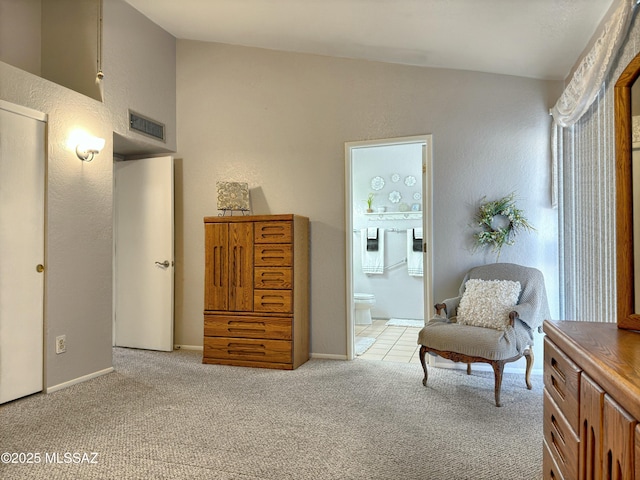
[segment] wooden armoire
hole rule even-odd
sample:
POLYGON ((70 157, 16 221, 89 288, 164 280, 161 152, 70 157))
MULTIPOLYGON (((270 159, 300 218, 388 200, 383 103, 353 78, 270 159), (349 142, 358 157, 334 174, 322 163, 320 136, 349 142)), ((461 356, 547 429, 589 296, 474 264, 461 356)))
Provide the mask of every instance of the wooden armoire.
POLYGON ((309 359, 309 219, 301 216, 286 214, 280 215, 205 217, 204 347, 202 363, 285 369, 295 369, 309 359))

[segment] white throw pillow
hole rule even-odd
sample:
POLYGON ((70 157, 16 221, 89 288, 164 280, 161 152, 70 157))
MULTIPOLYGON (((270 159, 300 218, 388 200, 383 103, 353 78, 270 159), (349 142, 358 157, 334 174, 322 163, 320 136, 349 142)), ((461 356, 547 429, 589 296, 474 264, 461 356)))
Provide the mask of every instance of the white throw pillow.
POLYGON ((470 279, 465 283, 465 290, 458 306, 457 322, 461 324, 492 328, 499 330, 505 330, 509 323, 509 314, 518 301, 521 289, 520 282, 501 280, 492 280, 470 279))

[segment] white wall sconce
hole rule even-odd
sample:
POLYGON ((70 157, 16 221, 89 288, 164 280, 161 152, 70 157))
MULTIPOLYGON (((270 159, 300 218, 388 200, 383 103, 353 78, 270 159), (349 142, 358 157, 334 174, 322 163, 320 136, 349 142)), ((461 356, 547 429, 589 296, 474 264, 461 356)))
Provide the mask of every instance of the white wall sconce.
POLYGON ((91 162, 95 155, 99 154, 105 145, 105 140, 101 138, 95 137, 87 137, 78 143, 76 147, 76 153, 79 159, 86 162, 91 162))

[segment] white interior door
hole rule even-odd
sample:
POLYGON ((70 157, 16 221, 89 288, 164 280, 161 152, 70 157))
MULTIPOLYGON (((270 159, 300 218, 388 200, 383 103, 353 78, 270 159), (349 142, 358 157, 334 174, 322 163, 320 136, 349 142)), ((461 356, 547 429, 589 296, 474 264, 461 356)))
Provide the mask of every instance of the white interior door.
POLYGON ((44 276, 40 267, 44 264, 44 184, 45 162, 45 115, 0 101, 0 404, 43 390, 43 322, 44 276))
POLYGON ((158 157, 154 158, 114 162, 114 298, 114 343, 117 346, 167 351, 173 350, 174 310, 174 241, 173 157, 158 157))

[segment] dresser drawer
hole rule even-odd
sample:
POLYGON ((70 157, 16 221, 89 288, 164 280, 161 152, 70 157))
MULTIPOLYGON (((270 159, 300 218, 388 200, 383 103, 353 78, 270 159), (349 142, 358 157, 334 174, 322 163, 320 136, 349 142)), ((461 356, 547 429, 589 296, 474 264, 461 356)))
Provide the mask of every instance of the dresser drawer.
POLYGON ((580 368, 555 346, 549 339, 545 337, 544 344, 544 381, 546 389, 569 423, 574 432, 579 432, 579 400, 580 368))
POLYGON ((250 338, 291 340, 292 336, 292 318, 263 317, 216 315, 205 315, 204 320, 204 335, 208 337, 237 337, 250 338))
POLYGON ((545 388, 544 393, 543 407, 544 411, 544 440, 564 478, 577 478, 578 474, 579 442, 579 438, 569 424, 545 388))
POLYGON ((556 463, 545 440, 543 443, 543 480, 566 480, 556 463))
POLYGON ((292 304, 293 302, 291 290, 254 290, 254 312, 292 313, 292 304))
POLYGON ((274 221, 272 222, 256 222, 254 225, 254 243, 292 243, 292 223, 285 221, 274 221))
POLYGON ((254 289, 291 289, 292 287, 293 272, 291 267, 256 267, 254 270, 254 289))
POLYGON ((292 266, 292 261, 293 255, 292 246, 289 244, 283 244, 281 245, 275 244, 254 245, 254 264, 256 267, 263 266, 292 266))
POLYGON ((204 357, 213 359, 234 360, 266 362, 283 363, 291 363, 292 359, 292 345, 291 341, 277 340, 253 339, 210 337, 204 337, 204 357))

